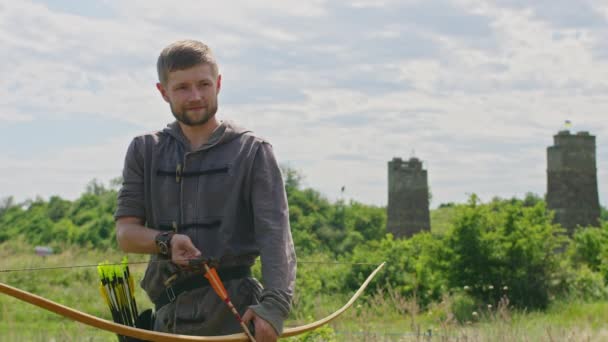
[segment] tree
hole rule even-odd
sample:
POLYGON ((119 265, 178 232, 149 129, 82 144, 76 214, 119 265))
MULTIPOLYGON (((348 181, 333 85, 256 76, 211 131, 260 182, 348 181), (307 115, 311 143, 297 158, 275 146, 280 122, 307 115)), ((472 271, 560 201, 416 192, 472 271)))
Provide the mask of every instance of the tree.
POLYGON ((0 200, 0 216, 2 216, 7 210, 16 205, 13 196, 7 196, 9 197, 5 197, 0 200))
POLYGON ((498 301, 503 293, 499 289, 506 286, 509 290, 509 297, 514 305, 524 308, 544 308, 548 305, 553 276, 560 271, 559 266, 560 254, 556 252, 567 239, 561 226, 552 223, 552 216, 547 213, 544 202, 540 202, 530 207, 523 206, 523 201, 501 200, 496 199, 487 204, 482 204, 472 195, 468 205, 457 207, 457 214, 453 224, 453 229, 448 232, 447 243, 450 266, 447 270, 450 287, 455 288, 469 287, 473 296, 481 301, 498 301))

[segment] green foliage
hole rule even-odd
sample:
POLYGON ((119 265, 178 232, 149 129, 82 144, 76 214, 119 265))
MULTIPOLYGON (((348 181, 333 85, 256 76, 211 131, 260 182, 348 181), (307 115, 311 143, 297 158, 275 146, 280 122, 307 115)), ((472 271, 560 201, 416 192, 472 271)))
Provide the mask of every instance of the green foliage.
POLYGON ((451 230, 447 234, 446 243, 449 266, 446 270, 449 285, 453 288, 470 287, 472 296, 483 303, 496 303, 503 294, 501 289, 507 286, 512 304, 524 308, 544 308, 548 305, 552 278, 555 273, 559 271, 559 262, 560 254, 555 253, 566 240, 560 227, 552 223, 552 216, 548 214, 543 201, 539 201, 531 206, 525 206, 523 201, 496 199, 484 206, 474 194, 467 205, 460 206, 451 230))
POLYGON ((465 292, 461 292, 459 291, 452 296, 451 301, 451 311, 458 322, 463 323, 474 321, 477 318, 473 316, 476 311, 476 307, 477 307, 475 299, 465 292))
MULTIPOLYGON (((296 318, 302 318, 314 312, 316 308, 319 304, 317 299, 322 295, 334 295, 341 294, 345 292, 344 284, 346 275, 351 266, 347 264, 331 264, 336 261, 331 254, 326 252, 319 252, 305 256, 306 260, 298 265, 296 281, 296 287, 293 302, 294 309, 291 314, 296 318)), ((336 305, 342 305, 342 298, 338 298, 336 305)))
POLYGON ((3 198, 0 201, 0 216, 1 216, 7 211, 12 208, 16 206, 16 204, 14 200, 14 197, 10 196, 3 198))
POLYGON ((608 209, 606 207, 602 206, 601 207, 601 212, 600 219, 604 224, 608 224, 608 209))
POLYGON ((588 301, 608 299, 608 290, 606 287, 602 274, 592 271, 588 267, 584 266, 576 270, 575 275, 569 285, 569 294, 573 299, 588 301))
POLYGON ((353 201, 347 203, 340 201, 332 204, 316 190, 308 188, 300 189, 302 177, 292 169, 283 169, 290 212, 290 222, 295 245, 299 254, 308 254, 323 251, 330 253, 336 257, 349 253, 358 245, 366 241, 381 239, 385 232, 386 220, 386 213, 384 208, 366 205, 353 201))
POLYGON ((304 333, 304 334, 286 339, 287 341, 298 342, 333 342, 337 341, 336 333, 332 328, 326 325, 312 331, 304 333))
POLYGON ((115 247, 115 238, 113 214, 116 207, 116 191, 108 189, 96 181, 92 181, 87 187, 87 191, 79 198, 72 202, 53 195, 47 202, 40 198, 20 204, 15 204, 10 198, 4 201, 3 210, 0 211, 0 242, 19 238, 23 238, 32 245, 47 245, 57 248, 73 244, 104 249, 110 247, 115 247))
POLYGON ((542 202, 543 202, 543 198, 540 196, 536 194, 529 192, 527 192, 522 202, 523 207, 532 207, 542 202))
POLYGON ((71 202, 63 199, 57 196, 52 196, 49 200, 47 207, 47 214, 50 220, 56 222, 62 219, 69 213, 71 206, 71 202))
POLYGON ((608 224, 604 222, 601 228, 596 227, 580 228, 575 231, 567 253, 570 263, 566 266, 562 275, 563 286, 565 287, 568 294, 573 297, 588 300, 602 298, 606 298, 607 294, 606 284, 608 281, 608 224))
MULTIPOLYGON (((443 267, 442 262, 443 246, 442 237, 425 232, 417 234, 409 240, 396 240, 389 234, 383 239, 378 241, 374 240, 356 247, 351 258, 353 262, 378 264, 382 261, 387 261, 385 271, 378 275, 375 282, 375 287, 391 287, 401 295, 407 297, 415 297, 419 304, 425 306, 434 300, 438 300, 445 289, 446 281, 442 271, 443 267)), ((351 289, 355 289, 367 276, 370 266, 363 271, 362 269, 353 267, 347 278, 346 285, 351 289)))
POLYGON ((439 205, 439 208, 430 211, 431 231, 436 234, 445 234, 450 228, 453 221, 456 210, 456 204, 451 203, 439 205))
POLYGON ((594 271, 606 270, 608 267, 608 225, 604 225, 601 229, 596 227, 580 228, 576 230, 573 236, 569 251, 572 262, 576 265, 584 264, 594 271))
MULTIPOLYGON (((386 208, 341 200, 332 203, 316 190, 302 187, 302 176, 296 171, 288 168, 283 170, 290 211, 290 223, 299 262, 292 320, 317 315, 320 304, 336 306, 355 291, 373 268, 382 261, 387 261, 386 269, 378 275, 370 287, 377 292, 386 291, 408 303, 408 308, 399 312, 414 312, 409 306, 424 309, 443 304, 445 298, 452 298, 451 309, 459 322, 470 321, 471 307, 484 307, 489 304, 496 305, 505 294, 516 307, 530 309, 546 308, 552 299, 565 297, 589 300, 608 298, 605 284, 608 280, 608 213, 602 207, 602 228, 581 228, 569 239, 560 227, 552 223, 552 214, 546 209, 544 199, 530 192, 522 199, 496 199, 484 204, 474 195, 464 204, 448 203, 431 212, 432 232, 422 232, 408 239, 395 239, 386 232, 386 208), (336 303, 319 302, 322 295, 336 303)), ((0 200, 0 241, 22 241, 30 245, 48 245, 60 251, 74 245, 97 251, 116 248, 113 214, 116 207, 117 186, 120 180, 116 178, 108 187, 93 179, 84 192, 77 200, 70 201, 54 196, 45 201, 39 198, 18 204, 10 197, 0 200)), ((29 279, 19 279, 35 287, 37 283, 29 279)), ((256 275, 261 276, 258 262, 255 269, 256 275)), ((60 284, 66 281, 59 276, 55 281, 60 284)))

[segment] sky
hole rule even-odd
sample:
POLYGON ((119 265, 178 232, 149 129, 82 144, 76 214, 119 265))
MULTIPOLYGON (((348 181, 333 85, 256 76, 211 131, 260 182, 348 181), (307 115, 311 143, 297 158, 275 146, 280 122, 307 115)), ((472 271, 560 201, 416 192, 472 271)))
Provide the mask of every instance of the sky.
POLYGON ((346 1, 301 0, 155 1, 148 0, 52 1, 0 1, 0 198, 12 196, 18 201, 56 195, 69 199, 78 198, 92 179, 105 183, 121 175, 126 149, 133 136, 164 128, 174 117, 156 89, 156 59, 163 48, 175 40, 198 39, 213 48, 223 77, 217 117, 237 122, 270 141, 280 163, 301 172, 304 185, 316 189, 332 201, 342 198, 375 205, 387 204, 387 164, 393 157, 421 159, 427 171, 433 207, 449 202, 464 202, 472 192, 485 201, 495 197, 522 197, 527 193, 546 194, 546 148, 553 144, 553 137, 570 119, 572 132, 587 131, 596 136, 600 201, 604 206, 608 197, 608 1, 576 0, 484 0, 368 0, 346 1))

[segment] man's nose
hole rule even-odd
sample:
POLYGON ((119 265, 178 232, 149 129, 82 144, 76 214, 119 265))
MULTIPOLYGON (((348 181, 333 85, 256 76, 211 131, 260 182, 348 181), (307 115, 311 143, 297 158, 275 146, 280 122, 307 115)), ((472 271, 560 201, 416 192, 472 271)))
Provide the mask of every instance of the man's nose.
POLYGON ((189 100, 191 101, 195 100, 199 100, 203 98, 202 91, 196 87, 193 87, 190 92, 189 100))

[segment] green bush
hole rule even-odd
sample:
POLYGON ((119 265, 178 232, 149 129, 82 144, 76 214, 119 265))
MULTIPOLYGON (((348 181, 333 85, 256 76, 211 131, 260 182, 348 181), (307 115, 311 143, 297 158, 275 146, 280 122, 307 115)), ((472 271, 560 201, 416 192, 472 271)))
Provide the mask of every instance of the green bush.
POLYGON ((487 204, 481 204, 474 194, 470 199, 468 205, 463 205, 456 208, 457 212, 452 228, 448 231, 446 241, 447 245, 446 262, 450 264, 446 270, 450 288, 459 288, 470 286, 472 296, 482 302, 489 303, 497 303, 502 295, 500 289, 505 286, 509 288, 511 303, 517 307, 533 309, 544 308, 548 305, 552 279, 555 273, 560 271, 558 266, 560 254, 555 252, 566 240, 560 227, 552 223, 552 215, 546 210, 544 202, 526 203, 526 207, 522 201, 496 199, 487 204))
POLYGON ((574 267, 580 267, 585 266, 594 272, 598 272, 603 276, 604 281, 608 283, 608 223, 604 223, 600 228, 595 227, 579 228, 575 232, 568 250, 568 254, 574 267))
POLYGON ((476 310, 477 306, 474 298, 467 293, 463 292, 458 292, 453 294, 451 298, 451 304, 450 308, 453 315, 456 320, 460 323, 465 323, 477 319, 472 315, 476 310))
MULTIPOLYGON (((377 275, 374 283, 376 287, 390 287, 405 297, 414 297, 420 306, 424 307, 433 301, 440 300, 446 288, 446 279, 444 275, 442 262, 443 244, 442 238, 427 232, 417 234, 410 239, 395 240, 390 233, 383 239, 379 241, 370 241, 355 248, 351 260, 355 262, 378 264, 383 261, 387 261, 384 271, 377 275)), ((367 273, 353 267, 348 276, 346 282, 350 289, 355 289, 367 277, 367 273)))
MULTIPOLYGON (((408 239, 395 239, 386 232, 386 208, 342 201, 332 203, 315 190, 301 187, 301 175, 287 168, 285 184, 289 202, 291 229, 299 261, 294 306, 300 316, 315 315, 318 304, 318 294, 335 294, 336 305, 358 288, 377 264, 386 260, 387 265, 371 285, 369 291, 391 289, 397 295, 423 309, 439 303, 451 293, 456 293, 452 309, 461 321, 466 320, 471 302, 496 305, 505 293, 503 288, 508 288, 510 303, 520 308, 534 309, 545 308, 553 297, 569 296, 591 300, 606 297, 605 285, 608 280, 608 226, 606 209, 602 208, 602 227, 579 229, 570 240, 559 226, 552 223, 553 217, 539 196, 529 194, 522 200, 514 198, 505 200, 497 198, 484 204, 473 194, 467 204, 448 204, 431 215, 440 228, 433 226, 433 233, 422 232, 408 239), (464 286, 470 287, 469 292, 461 293, 464 286)), ((0 201, 0 241, 21 239, 30 245, 46 244, 60 250, 72 244, 103 250, 116 248, 113 214, 116 207, 116 191, 93 180, 79 199, 68 201, 55 196, 46 201, 39 198, 18 204, 10 197, 0 201)))
POLYGON ((577 270, 575 279, 572 285, 572 292, 576 297, 586 301, 591 300, 603 300, 608 298, 608 290, 604 281, 602 274, 593 271, 586 267, 583 267, 577 270))

